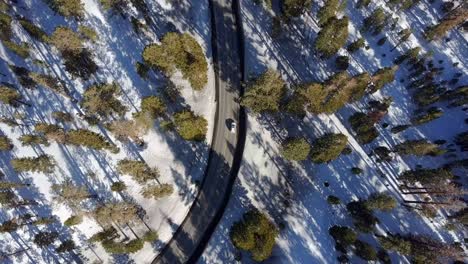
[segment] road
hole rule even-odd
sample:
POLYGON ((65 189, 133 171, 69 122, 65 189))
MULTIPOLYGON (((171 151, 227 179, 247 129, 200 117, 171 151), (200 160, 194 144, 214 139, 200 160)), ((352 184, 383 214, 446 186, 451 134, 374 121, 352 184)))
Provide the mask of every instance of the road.
POLYGON ((240 166, 245 138, 245 117, 237 102, 241 92, 241 88, 243 52, 240 44, 242 36, 239 25, 240 21, 236 21, 236 11, 238 7, 238 0, 210 0, 212 23, 212 43, 216 77, 215 81, 217 102, 213 138, 206 173, 199 192, 185 219, 176 231, 173 237, 154 260, 153 263, 194 263, 202 253, 223 213, 229 199, 234 181, 240 166), (229 118, 235 120, 238 124, 238 133, 232 133, 227 129, 226 122, 229 118))

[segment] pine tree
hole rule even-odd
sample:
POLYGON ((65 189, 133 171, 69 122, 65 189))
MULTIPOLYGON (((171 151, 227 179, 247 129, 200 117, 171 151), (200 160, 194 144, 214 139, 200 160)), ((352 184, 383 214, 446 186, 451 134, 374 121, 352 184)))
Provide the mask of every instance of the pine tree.
POLYGON ((22 97, 20 93, 18 91, 14 89, 4 85, 0 85, 0 102, 16 107, 19 103, 26 104, 21 101, 22 97))
POLYGON ((143 98, 142 97, 141 106, 141 110, 142 112, 150 114, 152 118, 156 118, 162 115, 166 112, 166 106, 162 99, 156 96, 148 96, 143 98))
POLYGON ((126 202, 121 202, 117 203, 105 204, 97 208, 94 212, 95 219, 100 223, 106 225, 110 225, 114 223, 118 225, 123 225, 129 223, 135 222, 137 219, 137 214, 138 210, 137 205, 126 202))
POLYGON ((373 34, 377 34, 381 32, 385 26, 385 22, 387 18, 383 9, 380 7, 373 11, 373 13, 366 18, 364 20, 363 30, 366 32, 371 32, 371 30, 373 34))
POLYGON ((79 54, 83 48, 83 44, 82 40, 79 35, 71 29, 63 26, 60 26, 55 29, 50 38, 49 42, 57 48, 60 52, 65 53, 67 52, 75 54, 79 54))
POLYGON ((355 248, 355 251, 356 255, 363 259, 367 261, 373 261, 377 260, 377 253, 375 249, 368 243, 360 240, 356 240, 354 244, 355 248))
POLYGON ((392 51, 394 50, 403 43, 407 41, 410 37, 412 33, 411 29, 408 28, 404 28, 406 29, 402 29, 398 34, 399 38, 399 42, 390 50, 392 51))
POLYGON ((384 193, 374 193, 364 202, 365 206, 370 210, 373 210, 390 211, 397 207, 397 202, 394 197, 384 193))
POLYGON ((113 12, 123 14, 127 8, 128 4, 128 0, 100 0, 100 2, 105 11, 110 10, 113 12))
POLYGON ((78 19, 84 16, 84 7, 80 0, 49 0, 51 1, 47 1, 47 2, 51 8, 52 9, 56 12, 65 17, 73 17, 78 19))
POLYGON ((351 228, 344 226, 335 226, 337 225, 333 226, 329 229, 329 233, 334 239, 336 243, 336 244, 340 245, 345 248, 346 248, 354 244, 357 239, 357 234, 351 228))
POLYGON ((312 145, 311 154, 311 158, 313 162, 318 163, 323 163, 328 162, 337 158, 345 148, 348 141, 346 136, 342 134, 326 134, 315 141, 312 145))
POLYGON ((293 138, 289 139, 283 143, 281 153, 284 157, 285 158, 289 160, 300 161, 306 160, 308 155, 309 155, 310 150, 310 146, 308 142, 307 142, 305 138, 293 138))
POLYGON ((46 247, 53 243, 58 237, 60 235, 56 232, 40 232, 34 236, 34 240, 33 240, 36 245, 40 247, 46 247))
POLYGON ((426 29, 426 31, 424 32, 426 39, 430 41, 438 39, 442 37, 449 31, 456 27, 465 21, 468 17, 468 9, 466 3, 461 3, 459 8, 455 8, 452 12, 448 13, 439 23, 426 29))
POLYGON ((443 115, 443 111, 440 109, 436 107, 430 107, 426 112, 414 117, 411 121, 413 125, 419 125, 427 123, 439 118, 443 115))
POLYGON ((115 97, 121 95, 121 88, 115 83, 106 84, 104 83, 100 83, 90 87, 85 91, 83 95, 83 99, 81 102, 81 106, 90 114, 94 115, 98 115, 102 117, 107 117, 113 114, 116 114, 120 116, 124 114, 127 110, 120 100, 115 97))
POLYGON ((0 39, 4 41, 9 41, 13 37, 13 33, 11 25, 12 19, 10 16, 2 12, 0 12, 0 39))
POLYGON ((33 172, 52 173, 54 169, 55 165, 53 158, 47 155, 41 155, 36 157, 15 158, 11 160, 11 164, 15 171, 19 173, 24 172, 33 172))
POLYGON ((365 47, 365 39, 361 37, 362 38, 360 38, 353 42, 349 45, 348 45, 347 49, 350 53, 354 53, 355 52, 361 48, 365 47))
MULTIPOLYGON (((336 12, 338 11, 342 4, 340 0, 326 0, 323 7, 321 7, 318 13, 319 25, 323 25, 327 23, 329 19, 336 16, 336 12)), ((343 3, 346 4, 346 2, 343 3)))
POLYGON ((12 150, 14 146, 11 141, 7 136, 1 136, 0 134, 0 151, 8 151, 12 150))
POLYGON ((184 110, 184 111, 176 113, 174 116, 174 121, 177 131, 182 138, 186 140, 193 141, 204 141, 206 137, 207 129, 207 121, 204 117, 196 115, 191 111, 184 110))
POLYGON ((230 237, 232 242, 236 248, 250 252, 254 261, 263 261, 269 258, 272 252, 272 250, 275 244, 275 240, 278 235, 278 231, 273 222, 269 220, 267 216, 259 211, 255 209, 244 214, 242 220, 235 222, 231 228, 230 233, 230 237))
POLYGON ((407 51, 402 55, 401 55, 395 59, 394 63, 396 64, 400 64, 404 62, 406 60, 415 60, 418 56, 421 49, 420 47, 416 47, 407 51))
POLYGON ((59 184, 54 184, 52 187, 53 192, 55 193, 54 200, 59 204, 65 203, 74 209, 77 209, 82 201, 94 197, 89 192, 86 187, 82 186, 78 186, 74 183, 69 180, 59 184))
POLYGON ((354 201, 349 203, 348 203, 346 207, 348 211, 351 215, 353 219, 353 223, 358 230, 365 233, 371 233, 374 229, 375 225, 380 221, 374 216, 372 211, 366 206, 365 202, 361 201, 354 201))
POLYGON ((120 173, 130 175, 136 181, 141 184, 144 184, 152 180, 156 179, 160 176, 158 168, 151 168, 143 161, 125 159, 119 161, 117 168, 120 173))
POLYGON ((371 142, 376 138, 380 135, 379 134, 377 130, 374 126, 374 121, 367 115, 361 112, 358 112, 349 117, 349 121, 352 128, 356 133, 357 138, 359 142, 363 144, 367 144, 371 142))
POLYGON ((284 1, 283 2, 283 7, 284 15, 288 18, 301 16, 302 14, 310 9, 312 4, 312 0, 286 0, 284 1))
POLYGON ((439 146, 435 144, 429 142, 425 140, 409 140, 407 141, 399 144, 395 147, 395 151, 403 155, 410 155, 423 156, 428 155, 435 156, 440 155, 445 153, 445 150, 441 149, 439 149, 439 146))
POLYGON ((174 187, 170 184, 157 184, 159 185, 154 184, 150 184, 146 186, 145 186, 142 191, 141 193, 145 198, 150 199, 148 198, 158 199, 166 197, 170 195, 174 192, 174 187))
POLYGON ((66 136, 65 143, 71 145, 88 147, 93 149, 100 150, 107 149, 114 153, 118 153, 119 149, 116 146, 109 142, 101 135, 92 131, 84 129, 78 129, 74 130, 70 130, 66 132, 66 136))
POLYGON ((344 46, 347 40, 348 36, 348 26, 349 20, 346 16, 340 19, 331 16, 320 31, 315 41, 315 49, 326 57, 332 56, 338 52, 338 50, 344 46))
POLYGON ((36 25, 30 21, 24 18, 20 18, 18 21, 25 31, 33 38, 39 41, 43 42, 47 42, 49 39, 49 38, 46 32, 37 25, 36 25))
POLYGON ((435 186, 441 184, 446 184, 450 180, 454 178, 453 174, 449 171, 445 169, 417 169, 415 170, 411 170, 405 171, 399 176, 399 180, 407 182, 411 184, 418 182, 426 186, 435 186))
POLYGON ((397 66, 392 66, 394 67, 386 67, 378 70, 372 77, 373 85, 371 93, 375 92, 379 90, 385 86, 385 85, 394 81, 395 76, 395 72, 396 72, 398 68, 397 66))
POLYGON ((279 111, 280 106, 280 102, 285 92, 285 83, 281 77, 279 73, 271 69, 269 69, 263 73, 247 84, 247 88, 245 93, 241 100, 241 105, 251 109, 254 113, 275 112, 279 111))

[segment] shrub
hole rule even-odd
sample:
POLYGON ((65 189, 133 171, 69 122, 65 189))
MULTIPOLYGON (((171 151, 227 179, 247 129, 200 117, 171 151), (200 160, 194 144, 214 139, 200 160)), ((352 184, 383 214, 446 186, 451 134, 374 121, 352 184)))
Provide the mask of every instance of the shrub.
POLYGON ((289 160, 300 161, 306 160, 311 148, 309 144, 306 140, 305 138, 294 138, 288 140, 284 142, 282 148, 281 153, 284 157, 285 158, 289 160))
POLYGON ((191 111, 184 110, 186 111, 179 112, 174 115, 174 123, 177 131, 183 139, 188 140, 197 141, 201 141, 205 140, 207 131, 207 121, 204 117, 196 115, 191 111))
POLYGON ((79 18, 83 17, 84 13, 84 9, 83 5, 80 0, 49 0, 51 1, 47 1, 47 2, 51 8, 53 10, 61 15, 65 17, 72 17, 79 18))
POLYGON ((236 248, 250 252, 254 261, 263 261, 269 258, 272 252, 275 242, 275 240, 278 235, 278 231, 274 224, 270 221, 266 215, 255 209, 244 214, 242 220, 235 222, 231 228, 230 235, 230 239, 236 248))
POLYGON ((157 232, 155 231, 147 231, 143 236, 143 240, 147 242, 151 242, 156 241, 159 237, 157 232))
POLYGON ((263 73, 259 76, 252 80, 247 83, 247 89, 244 95, 241 99, 241 105, 251 109, 255 113, 271 112, 275 112, 279 111, 280 101, 283 96, 285 92, 285 83, 280 74, 272 69, 269 69, 263 73))
POLYGON ((166 112, 166 106, 164 102, 159 97, 155 96, 150 96, 142 98, 141 105, 141 110, 142 112, 150 114, 152 118, 155 118, 160 116, 166 112))
POLYGON ((169 32, 162 38, 161 45, 153 44, 146 46, 143 52, 143 59, 150 67, 156 67, 161 70, 167 75, 171 75, 177 69, 181 71, 184 77, 189 80, 193 89, 198 90, 203 89, 207 82, 207 64, 203 50, 197 41, 187 33, 183 34, 169 32))
POLYGON ((115 113, 120 116, 124 114, 127 110, 125 106, 115 97, 120 95, 121 91, 120 87, 115 83, 107 84, 101 83, 90 87, 84 92, 82 101, 81 106, 85 109, 87 113, 99 115, 103 117, 106 117, 115 113))
POLYGON ((446 151, 438 148, 440 147, 436 144, 431 143, 425 140, 409 140, 407 141, 399 144, 395 147, 395 151, 402 155, 411 155, 422 156, 429 155, 433 156, 442 155, 446 151))
POLYGON ((352 169, 351 167, 351 172, 356 175, 360 174, 364 171, 360 168, 358 167, 353 167, 352 169))
POLYGON ((336 243, 337 244, 342 246, 345 248, 350 246, 356 242, 357 236, 356 232, 354 232, 351 228, 344 226, 335 226, 337 225, 333 226, 329 229, 329 233, 334 239, 336 243))
POLYGON ((329 195, 327 198, 327 202, 332 205, 337 205, 341 204, 341 200, 337 197, 332 195, 329 195))
POLYGON ((60 26, 55 29, 50 38, 49 42, 57 48, 61 53, 67 52, 76 54, 80 53, 83 48, 82 40, 78 34, 71 29, 63 26, 60 26))
POLYGON ((172 185, 170 184, 161 184, 157 185, 155 184, 152 184, 145 186, 142 192, 143 197, 144 197, 148 199, 150 198, 157 199, 166 197, 172 194, 174 190, 172 185))
POLYGON ((351 45, 348 45, 347 49, 350 53, 354 53, 355 52, 361 48, 365 47, 365 40, 364 38, 360 38, 358 39, 350 44, 351 45))
POLYGON ((443 114, 443 112, 442 110, 437 108, 438 107, 431 107, 424 113, 413 118, 412 120, 412 124, 417 125, 418 125, 430 122, 433 120, 440 118, 443 114))
POLYGON ((7 151, 12 150, 14 146, 11 141, 7 136, 0 136, 0 151, 7 151))
POLYGON ((34 240, 33 241, 37 246, 41 247, 45 247, 51 244, 57 239, 59 234, 56 232, 40 232, 34 236, 34 240))
POLYGON ((34 135, 30 134, 31 135, 23 135, 18 138, 19 140, 22 144, 22 146, 27 146, 42 145, 49 146, 49 143, 47 139, 43 137, 38 135, 34 135))
POLYGON ((11 160, 11 164, 16 172, 20 173, 23 172, 33 172, 52 173, 54 169, 55 165, 53 158, 47 155, 41 155, 37 157, 16 158, 11 160))
POLYGON ((349 119, 351 126, 356 133, 357 138, 359 142, 363 144, 367 144, 371 142, 376 138, 377 138, 379 134, 377 130, 374 126, 374 121, 367 115, 361 112, 356 112, 358 113, 353 114, 349 119))
POLYGON ((26 42, 20 43, 22 44, 17 44, 11 41, 3 41, 3 43, 6 47, 19 56, 23 58, 28 58, 29 56, 29 46, 26 42))
POLYGON ((349 20, 346 16, 341 19, 337 19, 336 17, 331 17, 319 32, 314 44, 316 50, 324 55, 324 56, 329 57, 337 53, 340 48, 344 46, 348 37, 348 26, 349 20))
POLYGON ((76 246, 73 240, 64 240, 66 241, 62 242, 56 250, 58 253, 62 253, 71 251, 75 249, 76 247, 76 246))
POLYGON ((84 129, 78 129, 76 130, 71 130, 67 132, 66 137, 66 144, 71 144, 71 145, 88 147, 93 149, 100 150, 107 149, 113 152, 118 152, 118 148, 114 145, 110 143, 101 135, 92 131, 84 129))
POLYGON ((313 162, 318 163, 325 163, 337 158, 341 153, 346 146, 347 142, 347 137, 342 134, 326 134, 320 138, 315 141, 312 145, 311 154, 311 158, 313 162))
POLYGON ((159 177, 159 170, 156 168, 151 168, 143 161, 125 159, 118 162, 117 170, 121 173, 130 175, 136 181, 141 184, 147 183, 148 181, 156 179, 159 177))
POLYGON ((39 41, 43 42, 47 42, 49 39, 47 33, 38 26, 34 24, 30 21, 24 18, 22 18, 18 20, 20 24, 27 33, 33 38, 39 41))
POLYGON ((373 210, 390 211, 397 207, 397 202, 395 198, 387 194, 383 193, 374 193, 364 202, 365 205, 369 210, 373 210))
POLYGON ((125 191, 127 187, 126 186, 124 182, 120 181, 116 182, 114 182, 111 186, 111 190, 115 192, 120 192, 125 191))
POLYGON ((375 249, 368 243, 360 240, 356 240, 354 244, 355 246, 355 251, 356 255, 365 260, 369 261, 373 261, 377 260, 377 253, 375 249))
POLYGON ((69 227, 80 224, 83 220, 83 217, 80 215, 72 215, 72 216, 66 219, 64 223, 64 225, 68 226, 69 227))
POLYGON ((94 42, 98 40, 98 35, 95 30, 89 27, 81 25, 78 26, 78 31, 81 35, 81 37, 91 41, 94 42))

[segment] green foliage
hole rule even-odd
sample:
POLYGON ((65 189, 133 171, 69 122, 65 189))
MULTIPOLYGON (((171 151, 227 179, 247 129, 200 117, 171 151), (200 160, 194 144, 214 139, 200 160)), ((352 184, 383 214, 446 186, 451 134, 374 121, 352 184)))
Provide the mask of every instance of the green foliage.
POLYGON ((363 31, 368 32, 372 31, 373 34, 377 34, 381 32, 383 29, 385 25, 386 19, 387 18, 384 11, 381 7, 380 7, 373 11, 373 13, 366 18, 364 20, 363 31))
POLYGON ((162 39, 161 45, 153 44, 146 46, 143 52, 143 59, 150 67, 156 67, 162 71, 167 75, 173 74, 176 69, 180 70, 185 78, 188 79, 191 84, 193 89, 198 90, 203 89, 207 82, 207 64, 203 50, 199 44, 193 37, 186 33, 185 34, 171 33, 167 33, 162 39))
POLYGON ((83 43, 81 37, 75 32, 71 29, 64 26, 60 26, 55 29, 50 38, 49 42, 57 48, 60 52, 64 53, 68 53, 79 54, 83 48, 83 43))
POLYGON ((326 134, 315 141, 312 145, 311 154, 311 158, 313 162, 318 163, 325 163, 335 159, 339 156, 345 147, 348 141, 346 136, 342 134, 326 134))
POLYGON ((127 187, 126 186, 124 182, 120 181, 116 182, 114 182, 111 186, 111 190, 115 192, 120 192, 125 191, 127 187))
POLYGON ((76 247, 76 246, 73 240, 64 240, 66 241, 62 242, 56 250, 58 253, 62 253, 71 251, 75 249, 76 247))
POLYGON ((3 85, 0 85, 0 102, 13 106, 17 106, 18 105, 18 101, 20 101, 22 97, 20 93, 16 90, 7 86, 3 85))
POLYGON ((170 184, 157 184, 159 185, 153 184, 149 184, 144 187, 141 193, 145 198, 150 199, 148 198, 158 199, 163 198, 169 196, 174 192, 174 187, 170 184))
POLYGON ((57 121, 66 123, 71 122, 73 121, 73 117, 70 113, 61 111, 55 111, 52 113, 52 117, 57 120, 57 121))
POLYGON ((88 241, 92 243, 93 242, 100 242, 102 241, 111 239, 117 236, 117 237, 119 236, 117 230, 112 226, 109 227, 93 235, 88 241))
POLYGON ((392 66, 394 67, 387 67, 380 69, 372 76, 373 86, 372 92, 378 91, 382 88, 387 84, 393 82, 395 77, 395 73, 398 68, 397 66, 392 66))
POLYGON ((384 193, 374 193, 364 202, 365 205, 369 210, 373 210, 390 211, 397 207, 397 202, 395 198, 394 197, 384 193))
POLYGON ((94 61, 93 61, 91 53, 87 49, 82 49, 78 52, 70 52, 68 51, 61 54, 64 59, 64 64, 66 71, 70 73, 74 77, 79 77, 87 81, 91 76, 93 74, 98 70, 98 67, 94 61))
POLYGON ((121 94, 121 90, 119 86, 115 83, 107 84, 103 83, 93 85, 86 90, 83 95, 83 99, 81 102, 81 106, 85 109, 87 113, 91 114, 95 114, 103 117, 107 117, 114 114, 121 116, 126 113, 126 108, 116 96, 118 96, 121 94))
POLYGON ((49 39, 47 33, 38 26, 34 24, 30 21, 24 18, 22 18, 18 20, 20 24, 27 33, 33 38, 39 41, 43 42, 47 42, 49 39))
POLYGON ((80 215, 72 215, 72 216, 66 219, 64 223, 64 225, 68 226, 69 227, 80 224, 83 220, 83 217, 80 215))
POLYGON ((420 47, 416 47, 407 51, 403 54, 396 58, 394 62, 396 64, 400 64, 404 62, 406 60, 416 60, 421 50, 421 48, 420 47))
POLYGON ((37 135, 30 134, 28 135, 23 135, 18 138, 19 140, 22 144, 22 146, 29 146, 40 145, 49 146, 49 143, 47 139, 41 136, 37 135))
POLYGON ((26 42, 20 43, 22 44, 17 44, 11 41, 3 41, 3 43, 6 47, 19 56, 25 59, 29 57, 29 46, 26 42))
POLYGON ((329 195, 327 198, 327 202, 332 205, 337 205, 341 204, 341 200, 337 197, 332 195, 329 195))
POLYGON ((423 156, 428 155, 435 156, 444 154, 446 151, 442 149, 441 150, 437 144, 435 144, 431 143, 425 140, 409 140, 407 141, 399 144, 395 147, 395 151, 402 155, 410 155, 423 156))
POLYGON ((117 166, 117 170, 121 173, 130 175, 136 181, 141 184, 145 184, 149 181, 157 179, 160 176, 158 168, 151 168, 143 161, 125 159, 119 161, 117 166))
POLYGON ((346 16, 341 19, 334 17, 329 18, 320 31, 315 41, 315 49, 326 57, 330 57, 337 53, 340 48, 344 46, 347 40, 348 36, 348 26, 349 20, 346 16))
POLYGON ((12 150, 14 146, 11 141, 7 136, 0 136, 0 151, 8 151, 12 150))
POLYGON ((355 251, 356 255, 365 260, 369 261, 373 261, 377 260, 377 253, 375 249, 368 243, 360 240, 356 240, 354 244, 355 246, 355 251))
POLYGON ((287 17, 297 17, 299 16, 311 8, 312 2, 312 0, 284 0, 283 3, 283 7, 284 15, 287 17))
POLYGON ((410 125, 398 125, 394 127, 391 130, 391 132, 397 134, 395 133, 399 133, 402 132, 412 126, 410 125))
POLYGON ((120 242, 116 242, 111 240, 106 240, 102 241, 102 245, 106 252, 112 254, 128 254, 135 253, 142 249, 144 245, 144 240, 140 239, 133 239, 135 240, 131 240, 125 244, 120 242))
POLYGON ((414 101, 420 106, 427 106, 436 102, 440 99, 440 96, 438 90, 440 88, 434 85, 428 85, 421 88, 413 95, 413 97, 414 101))
POLYGON ((96 42, 97 41, 99 37, 96 31, 90 27, 85 26, 83 25, 79 25, 78 27, 78 31, 81 35, 81 37, 91 41, 94 42, 96 42))
POLYGON ((113 152, 117 151, 116 146, 107 141, 103 136, 97 133, 84 129, 78 129, 74 130, 71 130, 66 133, 66 144, 78 146, 82 146, 92 148, 98 150, 108 149, 113 152))
POLYGON ((84 13, 84 7, 80 0, 48 0, 47 2, 51 8, 53 10, 61 15, 65 17, 70 17, 79 18, 83 17, 84 13))
POLYGON ((337 244, 342 246, 345 248, 350 246, 355 243, 355 242, 357 238, 357 233, 352 230, 351 228, 344 226, 335 226, 337 225, 333 226, 329 229, 329 233, 334 239, 336 243, 337 244))
POLYGON ((359 201, 354 201, 347 204, 347 209, 353 218, 354 226, 360 231, 365 233, 369 233, 373 232, 375 226, 379 221, 373 214, 371 210, 366 206, 365 202, 359 201))
POLYGON ((339 0, 326 0, 323 7, 321 7, 318 13, 319 25, 323 25, 327 23, 329 19, 335 17, 336 13, 339 9, 341 5, 341 1, 339 0))
POLYGON ((429 27, 425 30, 424 35, 426 39, 430 41, 435 40, 441 38, 449 31, 455 28, 466 21, 468 14, 468 10, 465 6, 461 8, 458 8, 451 12, 447 15, 437 24, 429 27))
POLYGON ((0 12, 8 13, 7 12, 9 11, 10 5, 8 3, 1 1, 0 2, 0 12))
POLYGON ((395 251, 403 255, 410 255, 411 253, 411 243, 402 237, 398 235, 387 235, 389 236, 384 236, 378 237, 381 246, 385 249, 391 251, 395 251))
POLYGON ((4 13, 0 13, 0 39, 6 41, 10 41, 13 35, 13 34, 11 26, 12 18, 8 15, 4 13))
POLYGON ((437 108, 438 107, 431 107, 424 113, 417 116, 412 119, 412 124, 417 125, 419 125, 430 122, 441 117, 443 115, 443 111, 442 110, 437 108))
POLYGON ((278 235, 278 231, 273 222, 270 221, 266 215, 255 209, 247 212, 243 215, 243 219, 234 223, 232 227, 231 226, 230 237, 232 242, 236 248, 250 252, 254 261, 263 261, 269 258, 272 252, 273 247, 275 244, 275 240, 278 235))
POLYGON ((454 175, 450 171, 445 169, 440 168, 438 169, 423 169, 409 170, 405 171, 399 176, 399 180, 408 182, 412 184, 418 182, 424 185, 434 185, 445 184, 449 180, 453 179, 454 175))
MULTIPOLYGON (((0 181, 0 190, 11 189, 22 188, 28 186, 29 186, 29 184, 17 183, 16 182, 0 181)), ((0 176, 2 175, 0 172, 0 176)))
POLYGON ((28 89, 32 89, 36 87, 37 83, 29 76, 30 72, 29 70, 23 67, 13 65, 9 65, 9 67, 13 72, 17 78, 20 84, 24 87, 28 89))
POLYGON ((281 153, 284 157, 285 158, 289 160, 300 161, 306 160, 311 148, 309 144, 306 140, 305 138, 293 138, 284 142, 282 148, 281 153))
POLYGON ((0 204, 3 205, 13 205, 16 198, 16 196, 11 190, 7 190, 7 191, 0 192, 0 204))
POLYGON ((102 224, 107 225, 115 224, 122 225, 136 221, 137 217, 138 207, 134 204, 126 202, 120 202, 116 203, 107 203, 97 208, 94 212, 95 219, 102 224))
POLYGON ((371 142, 376 138, 380 135, 379 134, 377 130, 374 126, 374 121, 367 115, 361 112, 358 112, 354 114, 348 119, 353 130, 356 132, 358 141, 363 144, 367 144, 371 142))
POLYGON ((15 232, 20 226, 17 222, 16 219, 12 219, 14 220, 8 220, 4 222, 0 225, 0 233, 8 232, 9 233, 15 232))
POLYGON ((177 131, 182 138, 186 140, 193 141, 201 141, 205 140, 207 131, 207 121, 204 117, 196 115, 191 111, 184 110, 184 111, 176 113, 174 116, 174 123, 177 131))
POLYGON ((351 53, 353 53, 360 49, 365 47, 365 40, 364 38, 360 38, 348 45, 347 50, 351 53))
POLYGON ((142 112, 150 114, 151 118, 156 118, 160 116, 166 112, 166 106, 162 99, 156 96, 148 96, 143 98, 142 97, 141 106, 141 110, 142 112))
POLYGON ((54 77, 49 75, 36 73, 31 71, 28 75, 34 82, 42 86, 50 89, 55 92, 59 93, 65 96, 68 96, 68 93, 64 86, 61 84, 60 80, 54 77))
POLYGON ((58 238, 59 234, 56 232, 40 232, 34 236, 34 240, 33 241, 37 246, 42 247, 46 247, 51 244, 58 238))
POLYGON ((158 240, 159 236, 157 232, 155 231, 148 231, 144 234, 142 239, 147 242, 152 242, 158 240))
POLYGON ((247 90, 241 100, 241 105, 250 108, 253 112, 257 113, 270 112, 275 112, 279 111, 280 101, 285 92, 285 83, 281 77, 279 73, 271 69, 269 69, 263 73, 259 76, 247 84, 247 90))
POLYGON ((36 157, 15 158, 11 160, 11 164, 16 172, 20 173, 23 172, 34 172, 51 173, 54 171, 55 163, 52 157, 45 155, 41 155, 36 157))

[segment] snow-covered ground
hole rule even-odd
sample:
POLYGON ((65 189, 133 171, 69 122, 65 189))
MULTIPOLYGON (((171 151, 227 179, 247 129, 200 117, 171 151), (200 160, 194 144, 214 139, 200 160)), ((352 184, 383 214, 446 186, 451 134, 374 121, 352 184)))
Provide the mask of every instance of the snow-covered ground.
MULTIPOLYGON (((175 74, 171 80, 180 90, 182 100, 168 106, 171 111, 180 110, 181 106, 189 106, 194 112, 203 116, 208 120, 207 142, 191 143, 183 140, 173 132, 163 132, 158 123, 143 139, 148 146, 141 150, 132 143, 122 144, 103 128, 88 127, 87 123, 77 118, 66 128, 87 128, 104 135, 117 145, 122 150, 117 155, 106 151, 96 151, 85 148, 68 146, 53 143, 49 146, 23 147, 17 139, 22 135, 31 133, 34 126, 22 126, 13 128, 1 123, 0 132, 12 139, 15 147, 12 151, 0 153, 0 171, 4 173, 8 181, 32 183, 31 187, 19 189, 16 194, 25 199, 33 199, 40 204, 20 209, 0 209, 0 223, 27 212, 40 216, 57 216, 59 221, 49 226, 29 227, 20 228, 17 232, 0 234, 0 251, 6 255, 26 248, 27 251, 0 262, 5 263, 70 263, 78 260, 75 255, 61 255, 39 248, 32 243, 32 239, 38 231, 58 231, 62 240, 73 237, 84 263, 99 261, 107 263, 149 263, 168 240, 184 218, 197 192, 197 184, 204 175, 212 132, 215 106, 214 76, 211 53, 210 15, 207 1, 194 1, 190 3, 174 3, 168 0, 147 1, 153 23, 149 27, 151 32, 145 37, 135 34, 129 19, 103 11, 98 0, 83 0, 86 15, 79 24, 93 28, 98 33, 99 41, 88 45, 99 68, 93 79, 86 81, 72 78, 64 69, 59 53, 51 47, 31 39, 18 23, 14 22, 15 39, 32 43, 32 58, 24 61, 0 44, 0 63, 1 81, 18 85, 17 81, 8 68, 8 63, 25 67, 33 71, 47 73, 62 79, 78 101, 85 89, 95 82, 117 82, 123 90, 121 99, 130 111, 125 115, 129 119, 137 109, 143 96, 162 95, 165 83, 164 79, 159 73, 151 73, 148 80, 141 79, 135 69, 135 63, 142 60, 141 54, 145 45, 156 42, 168 31, 190 32, 202 46, 209 65, 207 86, 201 92, 193 91, 187 81, 182 79, 180 74, 175 74), (65 205, 52 203, 51 184, 60 183, 69 178, 74 184, 85 186, 102 201, 112 201, 133 200, 147 212, 142 222, 135 223, 131 228, 140 236, 150 228, 158 232, 159 238, 155 244, 146 243, 144 249, 126 258, 112 258, 101 246, 88 243, 86 239, 102 229, 91 217, 85 217, 83 223, 68 229, 62 223, 73 214, 65 205), (140 194, 141 187, 129 177, 119 175, 116 171, 116 162, 124 158, 143 159, 152 167, 157 167, 161 172, 160 182, 173 184, 175 190, 171 196, 159 200, 145 199, 140 194), (48 153, 58 162, 54 173, 47 175, 39 173, 29 173, 15 174, 9 162, 14 157, 35 156, 48 153), (110 191, 110 185, 117 181, 124 181, 128 187, 125 197, 110 191), (50 67, 46 70, 33 64, 32 59, 44 60, 50 67)), ((51 115, 53 111, 78 112, 79 106, 66 98, 41 87, 35 90, 19 89, 24 96, 33 106, 15 108, 0 105, 0 116, 5 117, 21 116, 24 123, 32 125, 37 122, 55 123, 51 115)), ((65 25, 76 30, 78 23, 72 19, 66 19, 53 13, 43 1, 26 0, 18 2, 14 12, 27 18, 50 34, 56 26, 65 25)), ((133 7, 126 12, 141 19, 142 15, 133 7)), ((124 228, 124 232, 130 239, 135 238, 130 228, 124 228)))
MULTIPOLYGON (((466 154, 457 152, 458 158, 448 155, 437 157, 397 157, 391 162, 378 163, 368 155, 375 146, 393 147, 406 139, 426 138, 430 140, 444 139, 451 144, 455 135, 466 130, 466 114, 461 107, 448 109, 444 103, 435 104, 444 109, 444 116, 427 124, 412 127, 400 134, 392 134, 389 129, 396 125, 409 123, 413 112, 416 108, 406 87, 409 82, 406 65, 397 71, 395 81, 380 91, 357 102, 346 106, 333 115, 308 115, 302 120, 280 117, 248 115, 247 136, 243 162, 229 203, 224 215, 199 263, 233 263, 236 255, 235 250, 229 238, 229 232, 233 222, 238 221, 249 208, 256 207, 269 214, 276 224, 286 226, 281 231, 271 258, 265 263, 337 263, 335 243, 327 230, 333 225, 353 226, 344 204, 359 198, 367 198, 369 194, 376 192, 388 192, 401 202, 405 199, 412 200, 410 196, 401 197, 396 179, 400 172, 418 166, 434 168, 453 160, 466 158, 466 154), (328 132, 342 133, 348 136, 349 144, 353 151, 351 155, 343 155, 328 164, 316 165, 309 160, 301 163, 288 163, 279 154, 281 142, 291 136, 305 136, 309 142, 328 132), (393 102, 388 113, 377 128, 381 134, 372 144, 362 145, 358 144, 348 123, 347 118, 358 110, 365 111, 369 99, 379 99, 385 96, 393 96, 393 102), (328 195, 338 196, 343 204, 332 208, 327 202, 328 195), (359 175, 352 175, 351 167, 360 167, 364 172, 359 175), (291 200, 291 206, 285 206, 285 200, 291 200), (388 128, 382 128, 382 123, 389 123, 388 128)), ((350 19, 348 44, 360 37, 359 29, 363 19, 379 5, 384 6, 387 13, 400 17, 395 31, 387 29, 377 36, 363 35, 371 49, 358 51, 350 57, 351 65, 348 71, 352 74, 375 71, 381 67, 390 66, 397 56, 412 47, 421 46, 424 53, 432 51, 435 64, 442 60, 441 65, 446 68, 437 80, 450 80, 457 71, 463 74, 457 85, 468 84, 468 59, 467 33, 460 30, 450 32, 447 36, 451 38, 450 42, 441 41, 426 43, 421 34, 425 27, 434 23, 443 15, 438 12, 441 0, 429 5, 426 0, 407 11, 395 13, 382 1, 372 2, 369 8, 355 9, 356 1, 347 1, 347 8, 344 12, 350 19), (414 33, 410 40, 393 51, 388 52, 397 42, 397 31, 410 27, 414 33), (384 34, 389 38, 383 46, 375 44, 384 34), (452 66, 455 61, 459 63, 457 67, 452 66)), ((242 21, 245 33, 246 61, 246 75, 254 76, 269 67, 277 69, 290 84, 308 81, 322 81, 333 74, 333 58, 325 62, 314 53, 313 43, 319 29, 314 19, 321 3, 314 2, 312 12, 304 15, 283 31, 282 37, 274 40, 269 34, 272 22, 269 12, 247 0, 241 0, 242 21)), ((382 222, 376 226, 380 232, 426 234, 446 242, 463 241, 464 234, 446 231, 443 227, 446 221, 442 213, 432 220, 410 211, 401 205, 390 213, 375 213, 382 222)), ((391 253, 392 263, 410 263, 402 256, 391 253)), ((370 235, 360 235, 361 239, 376 246, 376 240, 370 235)), ((253 262, 245 253, 241 263, 253 262)), ((351 263, 364 263, 357 257, 352 257, 351 263)), ((348 52, 341 50, 342 56, 348 52)))

